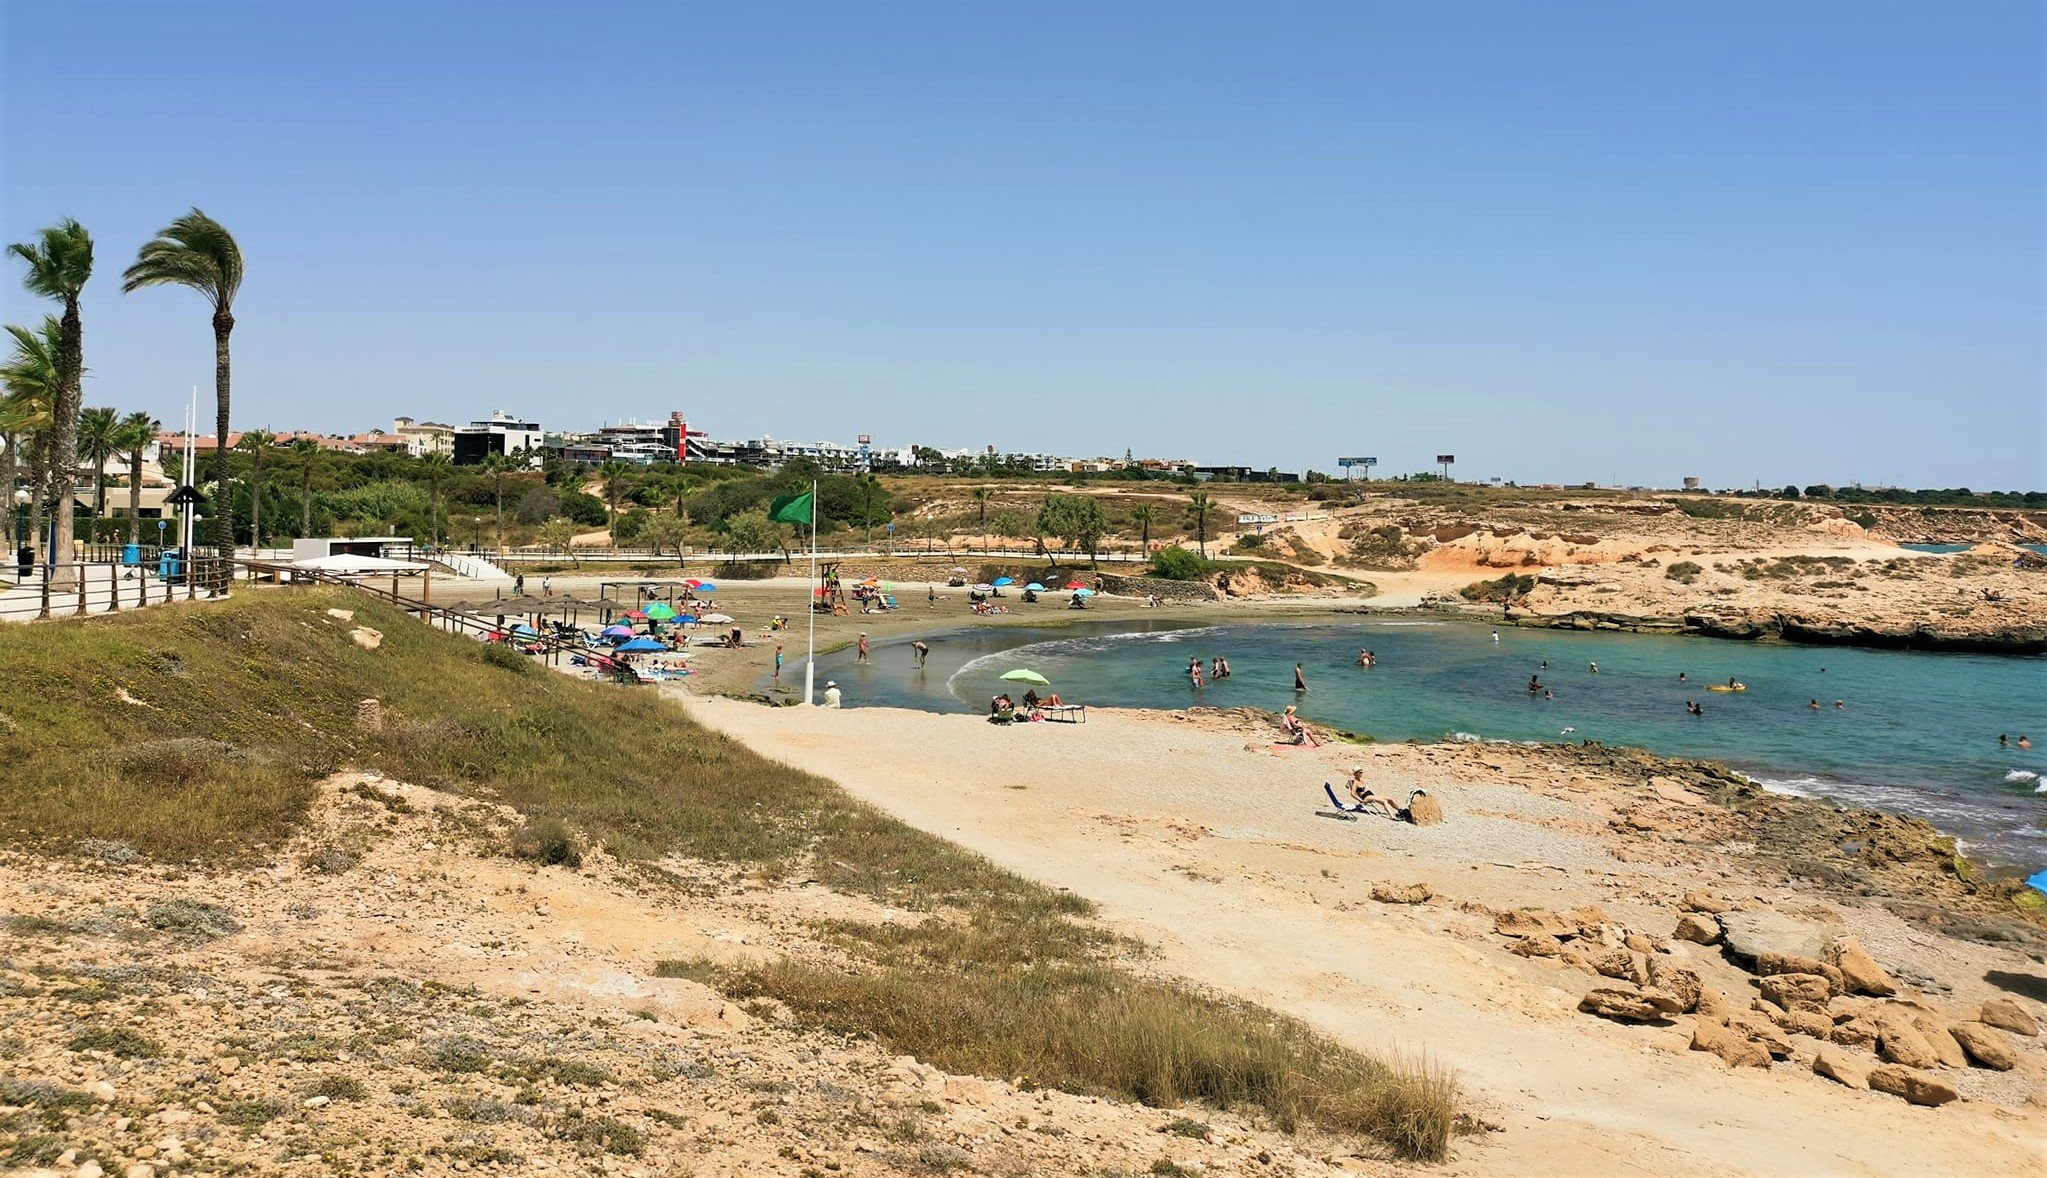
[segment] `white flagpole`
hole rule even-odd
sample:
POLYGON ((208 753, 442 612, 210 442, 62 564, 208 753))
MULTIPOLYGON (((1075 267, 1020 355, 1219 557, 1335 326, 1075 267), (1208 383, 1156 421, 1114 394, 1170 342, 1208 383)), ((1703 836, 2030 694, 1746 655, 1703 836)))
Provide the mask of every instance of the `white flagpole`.
POLYGON ((805 706, 812 706, 814 699, 814 657, 816 586, 816 524, 818 483, 814 480, 810 513, 812 517, 809 558, 809 588, 807 592, 806 610, 808 621, 808 634, 805 675, 805 706))

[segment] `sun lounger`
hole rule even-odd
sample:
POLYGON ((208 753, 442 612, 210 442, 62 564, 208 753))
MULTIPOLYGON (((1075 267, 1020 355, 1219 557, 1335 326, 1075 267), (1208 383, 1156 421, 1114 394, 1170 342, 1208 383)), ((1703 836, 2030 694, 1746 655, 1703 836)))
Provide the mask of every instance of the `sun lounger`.
POLYGON ((1052 722, 1086 724, 1086 707, 1082 705, 1040 705, 1036 710, 1046 721, 1052 722))
POLYGON ((1324 782, 1324 789, 1332 805, 1336 810, 1351 814, 1364 812, 1366 807, 1361 804, 1345 804, 1338 796, 1330 783, 1324 782))

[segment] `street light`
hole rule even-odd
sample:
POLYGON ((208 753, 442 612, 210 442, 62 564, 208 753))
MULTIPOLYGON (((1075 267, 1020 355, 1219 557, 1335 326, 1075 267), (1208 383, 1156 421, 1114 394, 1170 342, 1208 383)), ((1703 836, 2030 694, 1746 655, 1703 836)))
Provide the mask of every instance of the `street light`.
POLYGON ((28 489, 16 487, 13 494, 13 501, 17 508, 14 530, 17 545, 21 544, 26 538, 28 506, 32 498, 28 489))
POLYGON ((481 516, 472 516, 472 552, 476 552, 480 551, 480 532, 481 516))

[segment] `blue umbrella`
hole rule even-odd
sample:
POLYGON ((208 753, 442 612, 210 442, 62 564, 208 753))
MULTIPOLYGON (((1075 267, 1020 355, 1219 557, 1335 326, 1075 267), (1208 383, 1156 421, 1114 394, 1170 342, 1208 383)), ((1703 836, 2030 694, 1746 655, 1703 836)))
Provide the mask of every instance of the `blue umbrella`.
POLYGON ((616 649, 621 652, 654 651, 667 650, 666 646, 657 640, 645 637, 639 637, 621 644, 616 649))
POLYGON ((1040 592, 1045 590, 1045 586, 1034 581, 1026 584, 1025 589, 1028 591, 1040 592))
POLYGON ((1077 597, 1086 597, 1094 595, 1095 591, 1091 589, 1082 588, 1073 591, 1073 595, 1077 597))
POLYGON ((523 635, 538 636, 538 631, 528 624, 520 623, 512 628, 512 633, 516 635, 523 635))
POLYGON ((997 578, 990 583, 994 586, 1001 587, 1010 585, 1014 583, 1013 579, 1005 576, 997 578))
POLYGON ((701 593, 714 592, 719 588, 713 583, 709 582, 703 582, 696 586, 697 591, 701 593))
POLYGON ((673 620, 679 624, 695 624, 699 621, 695 615, 687 614, 680 614, 673 620))

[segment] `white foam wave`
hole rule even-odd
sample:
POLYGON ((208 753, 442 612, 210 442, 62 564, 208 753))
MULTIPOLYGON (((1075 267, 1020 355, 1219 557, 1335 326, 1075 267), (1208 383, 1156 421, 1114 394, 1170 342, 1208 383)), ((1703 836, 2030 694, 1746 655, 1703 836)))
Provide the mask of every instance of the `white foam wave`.
POLYGON ((2028 781, 2036 781, 2040 779, 2040 774, 2034 771, 2026 770, 2012 770, 2005 775, 2004 780, 2008 782, 2018 783, 2028 781))

